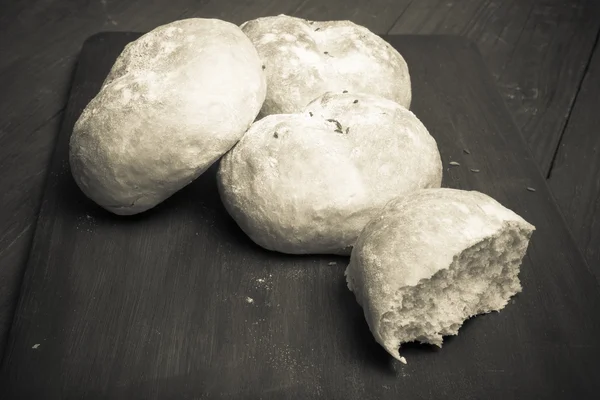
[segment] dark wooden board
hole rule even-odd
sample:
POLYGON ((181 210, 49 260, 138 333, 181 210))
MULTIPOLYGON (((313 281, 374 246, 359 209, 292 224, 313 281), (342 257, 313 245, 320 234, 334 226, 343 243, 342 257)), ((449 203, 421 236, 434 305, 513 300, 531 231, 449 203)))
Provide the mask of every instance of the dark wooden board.
MULTIPOLYGON (((106 0, 92 2, 75 0, 29 0, 25 1, 0 1, 0 85, 3 94, 0 98, 0 188, 4 194, 0 197, 0 360, 2 355, 38 213, 51 153, 65 109, 73 68, 83 41, 90 35, 102 30, 146 31, 179 18, 198 17, 215 17, 238 23, 257 17, 281 13, 315 19, 350 19, 380 34, 458 34, 469 38, 477 43, 505 101, 540 165, 547 167, 569 113, 600 25, 600 2, 593 0, 467 0, 461 1, 421 0, 261 0, 245 1, 193 0, 106 0)), ((587 232, 576 232, 579 248, 586 253, 587 232)))
POLYGON ((222 208, 215 188, 214 169, 152 211, 128 219, 108 214, 86 199, 74 184, 67 163, 67 143, 75 120, 98 89, 120 50, 138 34, 108 33, 93 36, 83 48, 55 153, 0 379, 5 398, 84 399, 213 399, 224 398, 247 399, 386 399, 482 399, 532 398, 541 399, 591 399, 600 389, 597 367, 600 356, 600 290, 568 231, 539 170, 499 96, 475 46, 460 38, 437 36, 403 36, 386 38, 404 54, 412 71, 414 94, 413 109, 438 141, 444 163, 459 161, 462 166, 445 168, 444 186, 479 190, 491 195, 537 226, 520 274, 525 289, 502 312, 478 317, 466 323, 459 336, 447 339, 442 350, 412 344, 403 349, 409 365, 394 362, 372 339, 360 309, 344 282, 345 257, 295 257, 264 251, 246 238, 222 208))
POLYGON ((600 94, 600 42, 597 42, 594 54, 591 61, 572 111, 557 154, 548 182, 572 232, 584 251, 584 256, 600 283, 600 122, 599 104, 600 94))
POLYGON ((591 55, 596 37, 600 29, 600 2, 593 0, 545 1, 533 0, 464 0, 460 1, 411 1, 388 34, 454 34, 466 37, 476 42, 507 106, 530 147, 534 158, 547 177, 549 169, 587 63, 591 55))

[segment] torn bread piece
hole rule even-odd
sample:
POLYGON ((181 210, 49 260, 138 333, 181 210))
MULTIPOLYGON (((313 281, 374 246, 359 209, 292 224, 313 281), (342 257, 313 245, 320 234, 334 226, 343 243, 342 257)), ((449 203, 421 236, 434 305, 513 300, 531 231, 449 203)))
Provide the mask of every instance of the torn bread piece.
POLYGON ((370 221, 361 233, 352 252, 350 262, 345 273, 348 285, 363 309, 368 325, 376 340, 393 356, 400 361, 407 362, 399 353, 400 344, 415 341, 442 347, 443 336, 456 335, 464 321, 476 315, 502 310, 511 297, 522 290, 518 276, 521 263, 535 227, 490 197, 479 192, 442 188, 431 188, 416 191, 390 201, 375 218, 370 221))

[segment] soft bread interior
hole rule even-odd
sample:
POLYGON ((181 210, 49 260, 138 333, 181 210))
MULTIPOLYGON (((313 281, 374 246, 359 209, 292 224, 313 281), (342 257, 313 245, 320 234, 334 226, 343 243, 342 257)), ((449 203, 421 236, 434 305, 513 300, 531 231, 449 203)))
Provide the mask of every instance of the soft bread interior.
POLYGON ((392 302, 394 306, 381 316, 379 332, 386 350, 396 358, 405 363, 405 359, 399 355, 398 347, 403 343, 415 341, 442 346, 443 336, 457 334, 460 327, 466 319, 476 315, 501 310, 512 296, 522 290, 518 276, 520 265, 526 251, 531 234, 530 230, 524 229, 516 223, 507 223, 499 233, 483 240, 455 256, 449 268, 440 270, 430 278, 421 280, 416 286, 403 287, 396 294, 392 302))

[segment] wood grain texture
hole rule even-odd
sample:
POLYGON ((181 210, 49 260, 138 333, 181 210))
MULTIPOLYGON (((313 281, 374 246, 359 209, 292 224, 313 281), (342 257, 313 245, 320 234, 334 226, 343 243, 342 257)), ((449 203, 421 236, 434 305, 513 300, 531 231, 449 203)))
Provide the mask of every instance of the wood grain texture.
POLYGON ((398 16, 402 14, 412 1, 406 0, 356 0, 352 1, 336 0, 329 0, 325 2, 317 0, 304 0, 295 11, 294 15, 298 17, 313 20, 340 20, 347 19, 364 26, 376 33, 381 35, 387 33, 397 20, 398 16))
POLYGON ((547 174, 586 66, 592 51, 596 35, 600 29, 600 3, 593 0, 549 1, 531 0, 486 0, 444 1, 413 1, 390 31, 389 34, 454 34, 466 37, 476 42, 499 87, 500 92, 543 172, 547 174))
MULTIPOLYGON (((316 19, 351 19, 379 33, 391 32, 400 33, 453 33, 468 37, 476 41, 493 73, 502 95, 545 172, 568 114, 591 50, 591 45, 600 23, 598 3, 591 0, 470 0, 466 1, 412 0, 286 0, 230 1, 204 0, 107 0, 87 1, 65 0, 0 1, 0 85, 4 93, 0 98, 0 163, 2 169, 0 205, 0 359, 2 353, 34 227, 51 152, 65 105, 73 68, 80 46, 88 36, 102 30, 145 31, 176 19, 190 17, 216 17, 238 23, 256 17, 281 13, 316 19)), ((588 230, 577 231, 580 227, 572 225, 580 247, 586 253, 591 251, 588 230)), ((585 206, 590 207, 594 199, 589 199, 585 206)))
POLYGON ((87 102, 93 97, 122 47, 137 35, 116 33, 93 36, 84 47, 53 161, 7 354, 2 365, 0 383, 9 398, 162 399, 166 398, 357 399, 485 398, 588 399, 600 389, 595 370, 600 353, 597 341, 600 329, 600 289, 576 248, 539 170, 507 111, 474 45, 452 37, 389 37, 413 67, 414 96, 413 109, 438 141, 445 166, 444 186, 484 191, 537 226, 520 274, 525 289, 504 311, 472 319, 440 351, 422 345, 402 348, 409 365, 396 364, 372 339, 359 306, 345 285, 343 275, 346 259, 339 257, 293 257, 266 251, 253 244, 227 215, 216 192, 214 169, 152 211, 130 218, 112 216, 86 199, 75 185, 68 168, 68 140, 73 124, 87 102), (447 167, 450 160, 460 161, 461 167, 447 167), (469 168, 481 169, 476 175, 469 168))
POLYGON ((31 141, 28 150, 28 156, 37 157, 38 168, 32 168, 32 163, 26 163, 18 153, 17 147, 23 144, 18 141, 9 142, 2 150, 10 149, 0 159, 0 171, 7 171, 11 173, 0 173, 0 187, 2 191, 0 198, 0 221, 0 359, 2 358, 7 332, 12 322, 13 312, 15 306, 24 268, 29 252, 42 192, 44 180, 47 174, 46 165, 49 157, 48 148, 53 148, 56 135, 64 113, 59 112, 43 126, 26 136, 31 141), (38 137, 37 141, 31 137, 38 137))
POLYGON ((51 154, 58 131, 59 122, 66 103, 74 65, 83 42, 91 35, 103 30, 132 30, 147 31, 159 25, 186 17, 218 17, 237 22, 263 15, 293 12, 300 0, 277 1, 263 0, 248 2, 233 2, 201 0, 163 0, 150 2, 138 0, 119 1, 109 0, 86 2, 71 0, 27 0, 29 1, 0 2, 0 83, 3 95, 0 99, 0 164, 2 172, 0 184, 3 194, 0 198, 0 359, 2 358, 7 332, 10 325, 24 267, 27 258, 51 154))
POLYGON ((584 256, 600 283, 600 103, 600 43, 596 43, 594 54, 577 97, 559 148, 548 182, 572 232, 580 245, 584 250, 584 256))

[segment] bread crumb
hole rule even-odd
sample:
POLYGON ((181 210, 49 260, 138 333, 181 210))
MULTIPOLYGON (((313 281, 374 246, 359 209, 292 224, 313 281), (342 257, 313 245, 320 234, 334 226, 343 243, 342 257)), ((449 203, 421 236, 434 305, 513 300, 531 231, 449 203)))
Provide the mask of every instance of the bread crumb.
POLYGON ((337 265, 337 262, 333 261, 335 262, 329 262, 328 264, 329 266, 333 266, 337 265))
POLYGON ((533 192, 537 191, 536 190, 535 188, 531 187, 527 187, 527 190, 533 192))
POLYGON ((258 289, 268 290, 272 288, 272 285, 269 279, 267 278, 256 278, 255 281, 254 287, 258 289))
POLYGON ((250 297, 246 297, 246 302, 250 304, 254 303, 254 299, 250 297))
POLYGON ((36 349, 41 345, 39 344, 34 344, 32 347, 32 349, 36 349))
POLYGON ((455 166, 460 166, 460 163, 453 161, 452 161, 448 163, 450 164, 448 165, 455 166))

